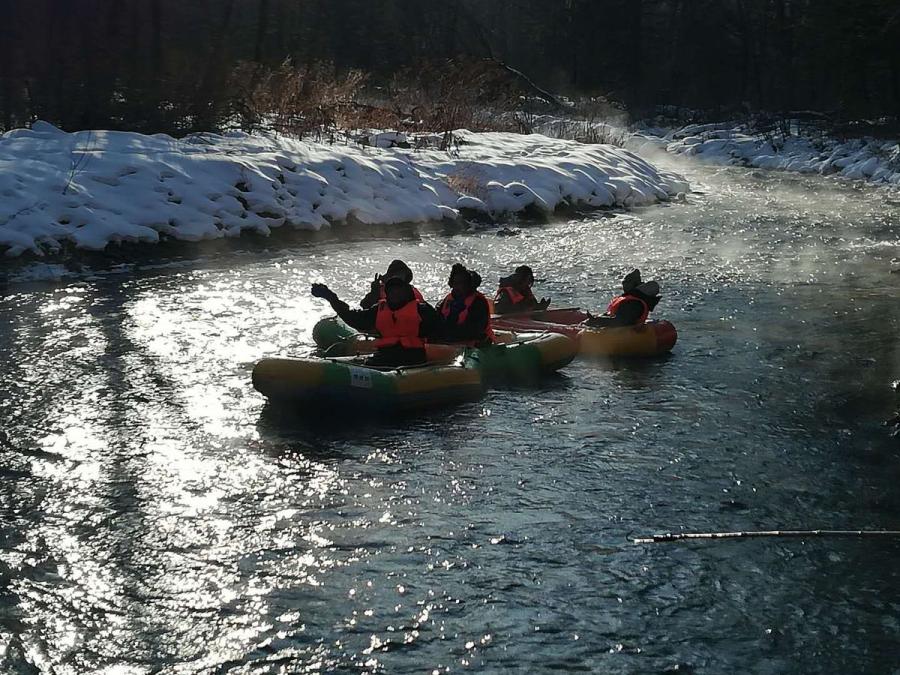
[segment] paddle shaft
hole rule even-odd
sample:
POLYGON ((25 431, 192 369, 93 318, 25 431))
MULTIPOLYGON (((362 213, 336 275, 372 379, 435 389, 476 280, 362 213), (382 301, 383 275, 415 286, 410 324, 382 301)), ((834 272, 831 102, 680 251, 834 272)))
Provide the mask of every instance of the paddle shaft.
POLYGON ((739 539, 772 537, 793 538, 828 537, 855 537, 859 538, 872 537, 900 537, 900 531, 894 530, 772 530, 770 531, 749 531, 702 533, 672 533, 658 534, 632 539, 634 544, 664 543, 688 540, 739 539))

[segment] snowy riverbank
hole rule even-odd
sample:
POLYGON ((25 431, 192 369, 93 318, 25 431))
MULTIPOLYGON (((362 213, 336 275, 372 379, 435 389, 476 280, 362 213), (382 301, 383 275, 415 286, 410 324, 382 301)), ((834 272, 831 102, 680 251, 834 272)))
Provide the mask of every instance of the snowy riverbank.
POLYGON ((56 250, 65 243, 97 251, 116 241, 156 242, 163 237, 192 241, 238 235, 246 230, 265 234, 285 224, 310 230, 349 220, 373 225, 436 220, 478 212, 492 217, 529 210, 550 212, 566 204, 599 207, 644 205, 663 201, 689 188, 681 177, 656 168, 632 152, 605 145, 588 145, 536 135, 459 132, 461 143, 457 152, 319 144, 266 136, 204 134, 177 140, 167 136, 98 131, 68 134, 40 121, 33 128, 10 131, 0 138, 0 250, 12 256, 56 250))
POLYGON ((768 135, 750 132, 745 126, 724 123, 718 124, 692 125, 675 130, 657 129, 636 133, 629 138, 626 147, 642 154, 649 149, 663 150, 671 154, 687 156, 709 163, 838 176, 845 178, 883 184, 900 185, 900 142, 866 138, 860 138, 843 141, 837 139, 791 136, 783 140, 768 135))

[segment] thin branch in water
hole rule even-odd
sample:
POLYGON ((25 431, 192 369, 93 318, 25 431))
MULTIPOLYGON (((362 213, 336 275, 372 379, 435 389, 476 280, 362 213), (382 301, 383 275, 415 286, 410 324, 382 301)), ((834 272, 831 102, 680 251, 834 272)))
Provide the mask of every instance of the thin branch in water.
POLYGON ((866 538, 881 537, 891 538, 896 537, 900 538, 900 531, 896 530, 773 530, 765 531, 714 532, 710 533, 672 533, 658 534, 632 539, 633 544, 648 544, 674 542, 688 540, 708 540, 762 538, 787 538, 838 537, 866 538))

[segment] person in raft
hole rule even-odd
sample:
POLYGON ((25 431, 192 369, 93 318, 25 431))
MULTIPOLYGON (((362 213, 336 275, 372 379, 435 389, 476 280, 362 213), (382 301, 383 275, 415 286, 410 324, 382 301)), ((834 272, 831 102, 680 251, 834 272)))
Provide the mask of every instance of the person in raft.
MULTIPOLYGON (((374 279, 371 283, 370 291, 366 294, 360 302, 360 306, 364 309, 368 309, 375 306, 381 301, 385 299, 385 283, 388 279, 396 277, 403 279, 406 283, 411 284, 413 279, 413 273, 406 263, 398 259, 394 259, 389 265, 384 275, 376 274, 374 279)), ((415 297, 418 302, 424 302, 424 298, 417 288, 413 286, 412 289, 415 297)))
POLYGON ((612 300, 604 314, 600 316, 593 316, 585 320, 585 324, 592 327, 636 326, 645 323, 650 313, 656 306, 661 298, 659 294, 660 288, 656 281, 642 282, 640 270, 635 269, 623 278, 623 293, 612 300))
POLYGON ((427 361, 425 342, 439 328, 439 318, 434 308, 426 303, 417 300, 412 286, 405 280, 399 277, 390 277, 384 282, 385 299, 367 309, 353 310, 324 284, 312 284, 312 296, 327 300, 336 313, 346 324, 359 331, 378 335, 375 344, 376 352, 366 360, 366 365, 378 367, 392 367, 422 365, 427 361))
POLYGON ((542 298, 539 302, 531 291, 534 283, 534 274, 531 268, 525 264, 516 268, 513 274, 500 279, 500 284, 494 300, 494 310, 496 314, 505 314, 534 311, 547 309, 550 304, 550 298, 542 298))
POLYGON ((437 341, 447 343, 458 343, 474 346, 493 343, 493 335, 491 324, 491 310, 489 300, 477 290, 482 280, 479 274, 458 263, 453 265, 448 282, 451 291, 437 306, 440 324, 437 341))

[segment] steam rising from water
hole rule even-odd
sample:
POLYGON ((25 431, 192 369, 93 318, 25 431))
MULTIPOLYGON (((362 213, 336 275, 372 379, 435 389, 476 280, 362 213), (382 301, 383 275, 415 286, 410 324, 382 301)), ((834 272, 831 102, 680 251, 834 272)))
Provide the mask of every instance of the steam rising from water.
POLYGON ((518 236, 437 227, 397 231, 339 229, 312 237, 218 242, 180 260, 141 259, 124 267, 18 266, 0 301, 1 532, 0 669, 30 672, 28 663, 57 673, 110 672, 440 671, 466 666, 503 672, 548 667, 661 672, 682 665, 714 672, 791 671, 800 652, 840 669, 879 672, 893 666, 900 630, 891 608, 899 605, 895 544, 849 542, 643 550, 625 544, 629 532, 778 526, 891 527, 900 515, 896 465, 880 423, 894 406, 888 383, 900 377, 898 297, 899 276, 888 271, 897 251, 899 207, 882 191, 811 178, 728 170, 688 169, 696 191, 682 204, 522 228, 518 236), (519 263, 530 262, 539 277, 536 290, 558 304, 602 308, 633 265, 660 281, 665 297, 657 312, 679 326, 680 340, 670 359, 638 363, 577 363, 537 389, 492 392, 482 403, 395 424, 363 426, 346 411, 320 425, 268 410, 249 386, 249 371, 260 356, 308 350, 311 327, 328 309, 307 294, 310 282, 323 279, 352 303, 395 256, 408 260, 427 298, 442 297, 450 264, 461 259, 483 274, 487 289, 519 263))

